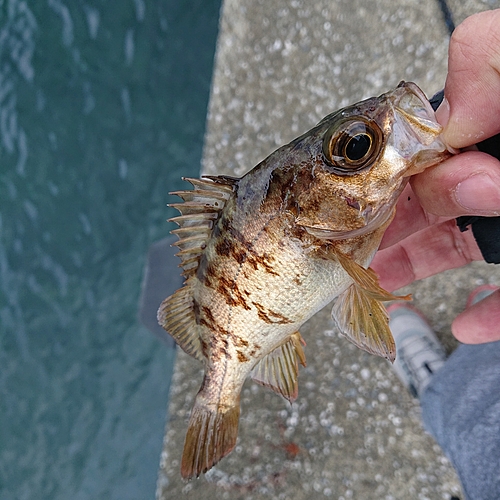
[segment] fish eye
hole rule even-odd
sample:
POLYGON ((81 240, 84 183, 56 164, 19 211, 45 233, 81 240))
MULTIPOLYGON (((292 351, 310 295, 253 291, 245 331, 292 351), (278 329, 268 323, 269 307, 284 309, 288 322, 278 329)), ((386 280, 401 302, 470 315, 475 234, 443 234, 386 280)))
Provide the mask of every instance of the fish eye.
POLYGON ((380 152, 382 145, 382 133, 380 129, 374 122, 370 122, 360 119, 350 119, 336 124, 329 128, 326 133, 323 140, 323 154, 327 163, 332 167, 336 173, 346 175, 352 175, 371 166, 377 158, 380 152))

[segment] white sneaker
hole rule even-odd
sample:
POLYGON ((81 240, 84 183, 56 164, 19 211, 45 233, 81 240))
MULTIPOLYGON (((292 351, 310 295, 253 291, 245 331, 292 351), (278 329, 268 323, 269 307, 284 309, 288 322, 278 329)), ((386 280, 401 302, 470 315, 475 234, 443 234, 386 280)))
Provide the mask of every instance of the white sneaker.
MULTIPOLYGON (((394 302, 387 309, 389 316, 389 325, 396 344, 396 357, 393 368, 399 378, 402 382, 415 397, 419 397, 429 384, 434 373, 442 367, 446 360, 446 354, 442 346, 422 314, 414 307, 404 302, 394 302)), ((494 285, 482 285, 473 290, 469 296, 466 307, 472 306, 500 288, 494 285)))
POLYGON ((413 396, 419 397, 429 384, 434 373, 444 365, 446 358, 446 354, 442 346, 427 322, 419 311, 405 303, 395 302, 387 308, 390 320, 389 325, 396 344, 396 357, 393 368, 399 378, 413 396))

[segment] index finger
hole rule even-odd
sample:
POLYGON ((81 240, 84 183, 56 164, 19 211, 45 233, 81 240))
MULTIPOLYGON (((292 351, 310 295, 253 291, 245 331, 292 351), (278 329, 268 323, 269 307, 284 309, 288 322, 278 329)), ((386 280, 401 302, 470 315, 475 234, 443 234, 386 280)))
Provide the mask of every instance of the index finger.
POLYGON ((436 114, 439 122, 445 125, 443 137, 447 144, 455 148, 463 148, 474 144, 500 132, 500 9, 472 15, 456 28, 450 41, 448 71, 445 87, 445 99, 436 114))
POLYGON ((449 220, 441 223, 432 225, 410 236, 399 242, 376 253, 371 266, 379 276, 381 286, 390 291, 397 289, 419 279, 425 278, 449 269, 457 268, 476 260, 482 260, 482 256, 471 231, 461 232, 457 227, 454 220, 449 220))

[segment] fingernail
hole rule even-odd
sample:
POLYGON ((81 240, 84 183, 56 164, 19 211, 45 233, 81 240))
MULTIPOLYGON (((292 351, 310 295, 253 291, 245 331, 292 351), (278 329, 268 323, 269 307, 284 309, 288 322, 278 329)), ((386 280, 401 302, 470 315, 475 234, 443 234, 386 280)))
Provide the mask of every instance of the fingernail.
POLYGON ((457 185, 455 192, 455 196, 458 203, 465 209, 476 215, 500 215, 500 186, 496 183, 486 174, 482 173, 471 176, 457 185))
POLYGON ((443 100, 438 108, 435 113, 436 114, 436 118, 440 125, 444 128, 447 124, 449 120, 450 114, 450 106, 448 100, 444 96, 443 100))

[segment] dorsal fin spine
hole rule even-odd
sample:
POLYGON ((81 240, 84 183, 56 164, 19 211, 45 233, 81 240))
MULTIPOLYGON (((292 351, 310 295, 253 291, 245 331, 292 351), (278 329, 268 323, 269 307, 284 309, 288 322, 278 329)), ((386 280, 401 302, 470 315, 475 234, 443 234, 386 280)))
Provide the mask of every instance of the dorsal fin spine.
POLYGON ((180 191, 170 192, 171 195, 175 195, 181 197, 185 201, 201 200, 206 199, 212 202, 219 200, 224 201, 228 199, 233 192, 221 192, 210 190, 200 190, 196 189, 194 190, 184 190, 180 191))
POLYGON ((208 242, 211 237, 213 228, 219 218, 226 203, 234 194, 235 180, 213 178, 209 179, 197 179, 185 178, 195 188, 190 191, 171 192, 185 201, 169 205, 178 210, 181 215, 168 219, 180 227, 172 232, 180 238, 175 244, 180 250, 177 255, 181 260, 182 274, 186 279, 184 286, 162 302, 158 312, 158 321, 165 330, 172 335, 185 352, 202 361, 204 360, 204 355, 201 349, 200 328, 196 323, 196 317, 193 306, 193 288, 198 281, 194 279, 201 258, 208 242))
POLYGON ((217 213, 220 211, 220 207, 217 207, 197 202, 182 202, 180 203, 176 203, 170 204, 167 206, 177 209, 182 215, 186 215, 202 213, 213 213, 213 212, 217 213))
POLYGON ((235 178, 231 179, 231 183, 228 179, 228 177, 223 176, 219 177, 215 176, 206 176, 202 179, 196 178, 191 178, 183 177, 183 181, 184 180, 191 183, 195 189, 206 189, 219 192, 225 191, 230 193, 234 191, 233 186, 239 179, 235 178))

